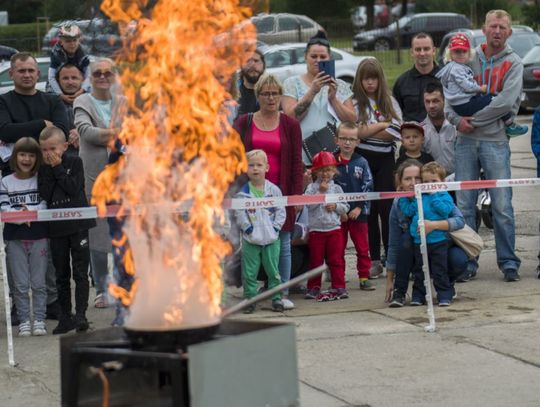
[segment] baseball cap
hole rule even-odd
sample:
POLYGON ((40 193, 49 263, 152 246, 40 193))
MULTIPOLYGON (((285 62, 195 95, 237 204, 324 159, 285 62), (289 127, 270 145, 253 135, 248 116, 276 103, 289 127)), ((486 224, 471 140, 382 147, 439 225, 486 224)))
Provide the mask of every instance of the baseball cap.
POLYGON ((455 50, 459 49, 464 50, 469 50, 470 48, 470 44, 468 39, 466 35, 462 34, 456 34, 456 35, 452 37, 449 43, 449 49, 451 50, 455 50))
POLYGON ((403 122, 401 125, 401 130, 405 129, 406 128, 410 128, 415 129, 421 132, 421 133, 424 137, 424 129, 421 124, 415 121, 406 121, 408 122, 403 122))

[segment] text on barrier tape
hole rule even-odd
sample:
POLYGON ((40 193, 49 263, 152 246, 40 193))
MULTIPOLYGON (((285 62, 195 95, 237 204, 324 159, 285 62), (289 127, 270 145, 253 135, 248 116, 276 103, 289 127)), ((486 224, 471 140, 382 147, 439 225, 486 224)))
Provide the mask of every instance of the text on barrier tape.
MULTIPOLYGON (((243 198, 224 199, 222 207, 226 209, 249 209, 275 207, 298 206, 314 204, 329 204, 333 203, 380 200, 414 196, 414 192, 404 192, 388 191, 386 192, 349 193, 336 194, 298 195, 247 199, 243 198)), ((93 207, 80 208, 52 209, 33 211, 1 212, 0 221, 6 223, 14 223, 44 221, 55 221, 81 219, 93 219, 98 218, 97 209, 93 207)), ((492 188, 529 186, 540 185, 540 178, 522 179, 486 180, 420 184, 416 186, 423 192, 428 192, 492 188)), ((129 210, 123 209, 121 215, 126 216, 134 215, 155 210, 164 211, 163 205, 153 204, 145 207, 143 211, 141 206, 129 210)), ((175 213, 188 212, 192 205, 188 201, 168 205, 165 209, 175 213)), ((115 217, 120 213, 121 205, 109 205, 103 217, 115 217)))

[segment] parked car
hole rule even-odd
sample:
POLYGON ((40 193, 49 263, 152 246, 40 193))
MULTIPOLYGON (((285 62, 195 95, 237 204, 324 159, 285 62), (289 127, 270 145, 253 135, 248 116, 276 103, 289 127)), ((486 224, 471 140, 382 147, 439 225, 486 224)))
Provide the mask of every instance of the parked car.
POLYGON ((257 32, 257 40, 261 41, 267 44, 276 44, 296 41, 301 42, 307 42, 309 38, 316 34, 320 30, 324 31, 323 27, 308 17, 303 15, 299 15, 283 13, 277 14, 260 14, 251 18, 251 22, 255 25, 257 32))
POLYGON ((399 47, 409 47, 413 36, 421 32, 429 33, 433 38, 436 47, 439 45, 443 37, 447 32, 460 27, 472 28, 470 20, 465 15, 454 13, 422 13, 418 14, 405 16, 385 28, 367 31, 356 34, 353 38, 353 49, 356 51, 367 49, 381 51, 396 48, 397 44, 396 39, 399 25, 399 47))
MULTIPOLYGON (((282 82, 290 76, 302 74, 306 72, 305 57, 304 55, 306 47, 306 43, 290 43, 270 46, 261 49, 264 55, 266 63, 266 72, 275 76, 282 82)), ((336 77, 352 84, 358 64, 367 57, 359 57, 337 48, 331 48, 331 57, 335 62, 336 77)))
MULTIPOLYGON (((359 6, 352 9, 351 16, 351 20, 355 33, 364 29, 367 23, 367 10, 365 6, 359 6)), ((388 26, 389 22, 389 13, 387 5, 375 4, 374 7, 374 20, 373 24, 375 28, 379 28, 388 26)))
MULTIPOLYGON (((540 35, 528 26, 516 25, 511 27, 513 32, 507 41, 511 48, 522 58, 526 55, 529 50, 534 47, 535 44, 540 43, 540 35)), ((436 59, 437 64, 443 65, 444 54, 450 40, 455 34, 460 33, 466 34, 470 41, 471 47, 475 47, 484 42, 485 42, 486 38, 481 29, 476 29, 474 30, 461 28, 452 31, 445 35, 441 42, 436 59)))
POLYGON ((535 108, 540 105, 540 41, 526 53, 522 60, 524 66, 523 79, 523 86, 521 98, 521 107, 526 108, 535 108))
MULTIPOLYGON (((4 62, 0 62, 0 94, 6 93, 14 88, 13 82, 9 75, 10 64, 9 60, 4 62)), ((48 71, 50 64, 50 57, 38 57, 37 60, 38 66, 40 73, 38 81, 36 87, 38 90, 45 91, 47 81, 48 71)))
MULTIPOLYGON (((78 25, 82 32, 81 43, 86 49, 88 53, 98 56, 111 56, 122 47, 122 39, 119 33, 117 24, 107 19, 99 18, 95 18, 91 20, 74 20, 70 22, 78 25)), ((54 46, 59 41, 58 34, 60 27, 68 21, 62 21, 54 25, 47 33, 43 39, 42 48, 42 52, 49 54, 54 46)))
POLYGON ((16 49, 11 47, 0 45, 0 62, 10 60, 11 56, 18 52, 16 49))

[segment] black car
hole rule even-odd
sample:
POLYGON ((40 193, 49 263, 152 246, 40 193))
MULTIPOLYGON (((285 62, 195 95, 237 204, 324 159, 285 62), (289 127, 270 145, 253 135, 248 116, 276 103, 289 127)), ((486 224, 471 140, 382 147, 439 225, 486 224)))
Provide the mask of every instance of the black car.
MULTIPOLYGON (((507 43, 522 59, 527 53, 535 44, 540 43, 540 35, 528 26, 516 25, 512 27, 512 35, 508 38, 507 43)), ((442 39, 436 59, 437 64, 444 65, 444 55, 450 39, 457 33, 464 33, 469 39, 471 47, 474 48, 480 44, 485 42, 486 38, 482 30, 478 29, 473 30, 464 28, 460 28, 450 32, 442 39)))
POLYGON ((470 20, 465 16, 461 14, 451 13, 422 13, 418 14, 405 16, 385 28, 372 30, 356 34, 353 38, 353 49, 356 51, 367 49, 381 51, 396 48, 399 28, 399 47, 409 47, 413 36, 421 32, 429 33, 433 38, 436 47, 439 45, 444 35, 450 31, 460 27, 472 27, 470 20))
POLYGON ((523 79, 523 86, 521 98, 521 106, 524 108, 535 108, 540 105, 540 43, 534 46, 523 58, 522 61, 524 66, 523 79))
POLYGON ((0 62, 4 61, 5 60, 10 60, 11 56, 17 53, 18 51, 14 48, 6 46, 0 45, 0 62))

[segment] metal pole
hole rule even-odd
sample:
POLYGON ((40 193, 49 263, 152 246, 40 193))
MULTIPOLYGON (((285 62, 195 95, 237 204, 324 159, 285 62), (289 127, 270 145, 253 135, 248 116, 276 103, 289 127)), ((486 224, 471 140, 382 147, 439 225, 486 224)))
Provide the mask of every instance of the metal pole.
POLYGON ((418 211, 418 224, 420 231, 421 244, 420 247, 422 258, 424 277, 424 283, 426 290, 427 314, 428 312, 429 325, 424 328, 426 332, 435 332, 436 328, 436 324, 434 312, 432 292, 427 249, 427 243, 425 231, 424 217, 422 201, 422 193, 420 187, 421 183, 415 186, 415 196, 417 201, 418 211))
POLYGON ((0 234, 0 265, 2 269, 3 288, 4 294, 5 305, 6 323, 7 343, 8 347, 8 357, 9 365, 13 367, 17 365, 14 358, 13 335, 11 321, 11 311, 9 293, 9 288, 8 281, 6 260, 5 243, 3 237, 3 227, 1 227, 0 234))
POLYGON ((279 292, 285 289, 295 285, 305 280, 316 276, 327 270, 327 265, 323 264, 296 277, 271 289, 267 290, 260 294, 256 296, 249 299, 245 299, 237 304, 223 311, 222 318, 225 318, 243 309, 248 306, 256 303, 270 297, 279 292))

